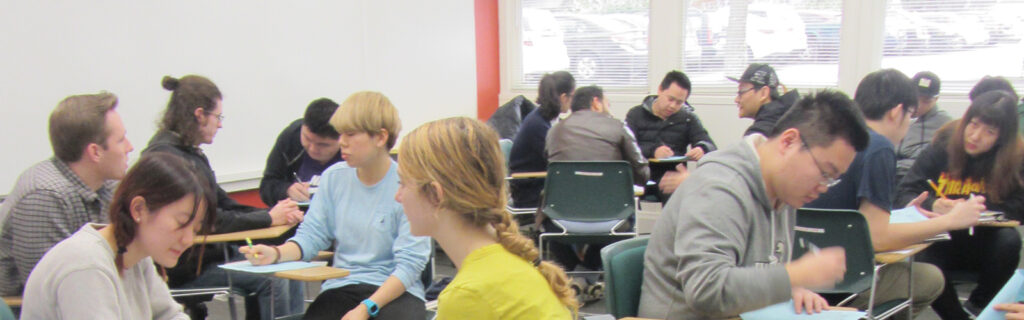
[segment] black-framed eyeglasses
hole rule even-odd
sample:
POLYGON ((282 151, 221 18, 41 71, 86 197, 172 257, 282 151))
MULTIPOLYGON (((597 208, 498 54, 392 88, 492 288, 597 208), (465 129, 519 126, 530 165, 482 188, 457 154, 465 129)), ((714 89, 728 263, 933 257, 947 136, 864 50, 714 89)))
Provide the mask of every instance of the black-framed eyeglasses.
POLYGON ((221 113, 205 112, 206 114, 215 116, 218 120, 219 121, 223 122, 225 118, 225 116, 221 113))
POLYGON ((838 184, 842 179, 832 177, 828 175, 818 160, 805 140, 801 138, 802 147, 805 148, 819 170, 821 175, 823 179, 819 183, 819 184, 828 188, 832 187, 838 184))
POLYGON ((757 89, 754 87, 752 87, 747 89, 737 91, 737 96, 741 96, 747 92, 757 89))

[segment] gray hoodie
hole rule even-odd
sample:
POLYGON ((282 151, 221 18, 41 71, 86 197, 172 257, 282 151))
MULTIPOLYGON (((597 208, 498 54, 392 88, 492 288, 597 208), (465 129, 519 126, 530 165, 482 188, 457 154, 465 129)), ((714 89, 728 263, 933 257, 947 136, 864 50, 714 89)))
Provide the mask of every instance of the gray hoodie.
POLYGON ((665 319, 723 319, 791 299, 791 288, 784 264, 790 260, 796 211, 786 204, 773 211, 765 190, 757 154, 753 146, 764 142, 764 136, 752 135, 737 144, 708 155, 699 162, 697 168, 675 192, 661 214, 652 233, 645 255, 643 281, 639 310, 639 317, 665 319))

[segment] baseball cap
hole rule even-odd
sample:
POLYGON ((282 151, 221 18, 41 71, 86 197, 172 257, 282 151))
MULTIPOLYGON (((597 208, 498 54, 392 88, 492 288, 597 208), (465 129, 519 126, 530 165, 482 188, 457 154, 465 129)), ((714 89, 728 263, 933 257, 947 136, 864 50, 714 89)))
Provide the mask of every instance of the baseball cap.
POLYGON ((747 82, 759 86, 766 86, 774 88, 778 86, 779 84, 778 76, 773 68, 767 64, 761 63, 751 63, 739 78, 726 76, 726 78, 735 82, 747 82))
POLYGON ((939 95, 940 91, 941 81, 937 75, 929 71, 924 71, 916 73, 912 78, 912 82, 918 90, 918 95, 930 97, 935 97, 939 95))

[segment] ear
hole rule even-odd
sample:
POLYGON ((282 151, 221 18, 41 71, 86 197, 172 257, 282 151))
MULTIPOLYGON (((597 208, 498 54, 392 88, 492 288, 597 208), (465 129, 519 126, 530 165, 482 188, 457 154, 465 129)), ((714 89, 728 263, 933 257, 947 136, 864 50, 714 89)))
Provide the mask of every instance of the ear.
POLYGON ((204 123, 205 113, 205 109, 201 107, 197 107, 193 112, 196 119, 200 124, 204 123))
POLYGON ((386 147, 386 145, 390 135, 387 129, 381 128, 377 134, 372 137, 377 140, 374 142, 377 146, 382 148, 386 147))
POLYGON ((901 103, 887 112, 886 115, 889 119, 895 122, 899 122, 902 118, 903 117, 905 112, 905 108, 903 104, 901 103))
POLYGON ((800 133, 798 129, 794 128, 789 128, 781 133, 777 138, 782 148, 783 153, 790 151, 788 150, 798 149, 802 146, 802 142, 800 133))
POLYGON ((148 207, 147 207, 145 199, 141 196, 136 196, 130 201, 129 208, 132 219, 136 221, 137 223, 149 215, 148 207))
POLYGON ((768 86, 764 86, 758 90, 757 91, 758 96, 760 101, 769 101, 770 99, 771 90, 768 86))
POLYGON ((427 186, 432 189, 433 189, 435 196, 436 194, 436 199, 427 199, 430 201, 434 204, 439 207, 441 202, 441 199, 444 199, 444 193, 443 189, 439 183, 435 181, 433 181, 427 186))
POLYGON ((87 159, 91 162, 99 162, 100 155, 102 148, 99 144, 95 143, 90 143, 86 146, 82 156, 83 159, 87 159))
POLYGON ((603 106, 602 102, 598 97, 594 97, 591 103, 591 105, 590 109, 593 111, 598 112, 602 112, 603 108, 603 106))

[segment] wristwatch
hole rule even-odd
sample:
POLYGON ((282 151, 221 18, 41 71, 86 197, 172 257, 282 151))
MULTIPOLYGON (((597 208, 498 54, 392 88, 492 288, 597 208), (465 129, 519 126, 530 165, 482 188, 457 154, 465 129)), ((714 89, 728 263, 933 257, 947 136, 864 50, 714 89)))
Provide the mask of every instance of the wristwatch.
POLYGON ((380 309, 378 305, 370 299, 366 299, 362 301, 362 304, 366 306, 370 317, 376 317, 378 314, 380 309))

